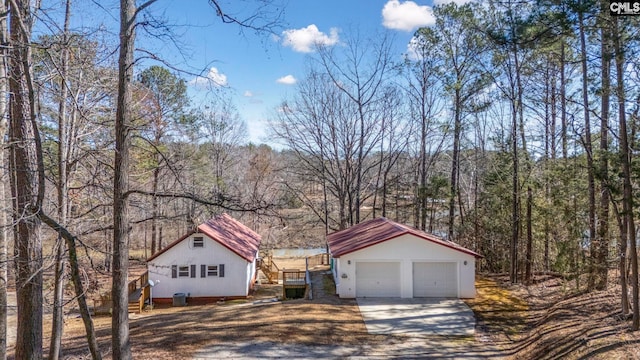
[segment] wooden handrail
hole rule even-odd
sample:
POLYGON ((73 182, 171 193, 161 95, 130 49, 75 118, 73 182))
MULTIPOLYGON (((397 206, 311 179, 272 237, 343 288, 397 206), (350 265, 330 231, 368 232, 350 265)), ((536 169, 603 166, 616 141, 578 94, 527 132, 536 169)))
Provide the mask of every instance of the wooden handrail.
POLYGON ((148 279, 149 277, 148 270, 136 279, 133 280, 128 283, 128 287, 129 295, 135 294, 136 299, 134 300, 130 299, 130 308, 134 302, 135 304, 135 311, 139 313, 143 311, 145 301, 150 297, 150 288, 148 279), (135 293, 139 291, 139 295, 135 293))
POLYGON ((147 270, 139 277, 133 280, 128 283, 128 288, 129 294, 130 294, 136 291, 137 289, 147 287, 148 285, 148 279, 149 275, 147 270))

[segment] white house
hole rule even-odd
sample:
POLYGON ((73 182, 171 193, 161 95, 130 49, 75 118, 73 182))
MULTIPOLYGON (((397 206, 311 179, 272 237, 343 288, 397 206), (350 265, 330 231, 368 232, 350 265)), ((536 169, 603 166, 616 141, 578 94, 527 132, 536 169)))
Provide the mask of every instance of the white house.
POLYGON ((392 221, 382 217, 360 223, 347 229, 330 234, 327 238, 330 254, 334 260, 332 269, 336 284, 336 292, 342 298, 367 297, 399 297, 403 298, 422 297, 437 297, 470 298, 475 297, 475 261, 482 256, 475 252, 427 233, 392 221))
POLYGON ((149 258, 147 262, 149 277, 156 285, 152 288, 154 301, 161 302, 170 301, 175 294, 184 294, 190 300, 212 300, 222 298, 246 298, 254 283, 256 274, 256 260, 261 237, 249 228, 226 214, 216 216, 197 227, 197 229, 183 236, 149 258))

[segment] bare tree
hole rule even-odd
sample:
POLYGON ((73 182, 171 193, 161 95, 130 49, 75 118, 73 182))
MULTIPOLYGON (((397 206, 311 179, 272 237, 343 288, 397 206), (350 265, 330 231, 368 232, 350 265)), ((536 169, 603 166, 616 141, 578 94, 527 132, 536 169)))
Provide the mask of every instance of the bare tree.
POLYGON ((394 182, 399 181, 398 177, 393 177, 391 173, 395 166, 400 156, 406 151, 413 128, 413 123, 409 122, 408 124, 404 122, 405 116, 401 93, 399 88, 394 86, 388 86, 384 88, 385 96, 379 105, 380 123, 380 132, 378 170, 375 180, 375 190, 373 196, 373 206, 372 216, 376 218, 376 209, 378 205, 378 194, 381 198, 381 214, 384 218, 388 216, 387 207, 387 199, 390 188, 394 182))
POLYGON ((338 56, 333 47, 318 46, 319 62, 336 87, 342 91, 353 104, 356 110, 355 116, 357 136, 357 144, 354 167, 355 175, 355 186, 353 194, 350 194, 350 206, 354 211, 349 214, 349 223, 352 225, 361 222, 360 210, 364 196, 363 189, 363 179, 371 169, 366 163, 366 159, 376 147, 379 133, 370 131, 377 125, 376 111, 372 111, 384 95, 384 86, 390 75, 393 67, 391 60, 391 40, 386 36, 369 38, 368 43, 357 37, 348 39, 343 58, 338 56), (369 63, 362 62, 366 55, 371 57, 369 63))
POLYGON ((443 122, 439 120, 444 105, 441 95, 444 90, 441 86, 442 59, 431 54, 436 51, 437 43, 425 38, 423 33, 418 31, 412 40, 412 46, 414 54, 407 59, 408 72, 407 76, 408 86, 406 92, 409 98, 410 115, 419 131, 414 131, 417 138, 412 142, 419 144, 417 160, 418 164, 416 172, 418 186, 415 191, 416 199, 414 220, 417 228, 427 230, 427 218, 429 212, 427 208, 429 195, 433 197, 437 194, 428 194, 428 180, 431 169, 444 145, 446 132, 438 129, 443 122))
POLYGON ((358 133, 355 125, 351 120, 355 114, 354 108, 348 106, 348 100, 342 91, 336 86, 327 74, 311 71, 305 80, 298 83, 298 94, 293 101, 284 103, 278 114, 278 120, 270 127, 275 138, 287 146, 295 156, 295 162, 290 165, 287 170, 301 180, 311 183, 320 182, 322 189, 330 195, 330 201, 337 205, 337 214, 332 214, 326 206, 328 202, 317 203, 304 188, 295 187, 288 181, 284 184, 293 192, 331 229, 344 229, 348 226, 352 211, 349 201, 350 194, 354 192, 355 176, 354 158, 357 153, 358 133))

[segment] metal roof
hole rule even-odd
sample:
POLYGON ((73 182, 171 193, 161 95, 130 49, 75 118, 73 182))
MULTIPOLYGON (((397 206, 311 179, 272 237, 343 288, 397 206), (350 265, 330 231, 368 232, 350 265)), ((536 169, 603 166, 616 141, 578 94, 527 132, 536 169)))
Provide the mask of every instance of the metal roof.
POLYGON ((166 252, 195 233, 202 233, 217 242, 244 259, 249 262, 253 262, 257 254, 258 249, 261 242, 261 236, 237 220, 225 213, 214 217, 199 225, 196 231, 189 232, 146 260, 149 261, 154 259, 166 252))
POLYGON ((384 217, 381 217, 362 222, 351 227, 328 235, 327 240, 331 255, 335 258, 393 239, 406 234, 410 234, 425 240, 480 258, 481 255, 471 250, 465 248, 453 242, 439 238, 434 235, 425 232, 390 220, 384 217))

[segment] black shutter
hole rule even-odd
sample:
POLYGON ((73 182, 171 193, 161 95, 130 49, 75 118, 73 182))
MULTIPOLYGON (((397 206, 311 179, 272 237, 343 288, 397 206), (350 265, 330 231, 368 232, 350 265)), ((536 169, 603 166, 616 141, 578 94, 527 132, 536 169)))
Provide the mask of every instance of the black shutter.
POLYGON ((224 264, 220 264, 218 268, 218 271, 219 277, 224 277, 225 273, 224 272, 225 266, 224 264))
POLYGON ((191 265, 191 278, 195 278, 196 276, 196 265, 191 265))
POLYGON ((205 278, 206 277, 206 273, 207 267, 206 265, 201 265, 201 278, 205 278))
POLYGON ((177 265, 173 265, 172 264, 171 269, 172 278, 177 278, 177 265))

